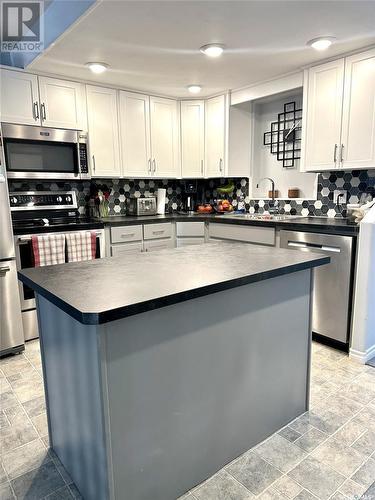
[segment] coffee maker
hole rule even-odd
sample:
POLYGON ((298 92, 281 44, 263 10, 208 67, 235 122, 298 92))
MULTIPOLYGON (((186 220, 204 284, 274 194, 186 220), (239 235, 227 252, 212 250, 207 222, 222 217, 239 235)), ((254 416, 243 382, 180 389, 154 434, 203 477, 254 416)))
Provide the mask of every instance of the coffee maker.
POLYGON ((191 213, 195 211, 197 203, 197 180, 187 180, 182 184, 184 184, 182 194, 182 213, 191 213))

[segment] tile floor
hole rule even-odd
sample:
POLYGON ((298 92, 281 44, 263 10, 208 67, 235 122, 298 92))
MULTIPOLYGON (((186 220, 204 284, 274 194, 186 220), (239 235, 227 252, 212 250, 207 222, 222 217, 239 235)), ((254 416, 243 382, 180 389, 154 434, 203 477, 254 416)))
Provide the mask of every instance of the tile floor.
MULTIPOLYGON (((314 343, 313 348, 311 409, 272 436, 229 464, 211 478, 185 495, 179 500, 248 500, 256 497, 260 500, 310 499, 333 500, 358 499, 375 500, 375 367, 356 365, 342 353, 314 343)), ((40 499, 59 500, 81 498, 73 483, 55 455, 49 448, 39 349, 38 341, 28 342, 25 354, 0 360, 1 405, 0 418, 1 434, 0 499, 40 499)))

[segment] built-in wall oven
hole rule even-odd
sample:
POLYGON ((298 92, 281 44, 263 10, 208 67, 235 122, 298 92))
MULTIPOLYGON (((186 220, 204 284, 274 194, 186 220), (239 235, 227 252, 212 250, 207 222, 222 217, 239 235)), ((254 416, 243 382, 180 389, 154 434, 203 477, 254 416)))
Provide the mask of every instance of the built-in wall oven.
POLYGON ((88 166, 87 134, 81 131, 2 123, 3 144, 7 174, 8 179, 67 179, 76 180, 90 178, 88 166))

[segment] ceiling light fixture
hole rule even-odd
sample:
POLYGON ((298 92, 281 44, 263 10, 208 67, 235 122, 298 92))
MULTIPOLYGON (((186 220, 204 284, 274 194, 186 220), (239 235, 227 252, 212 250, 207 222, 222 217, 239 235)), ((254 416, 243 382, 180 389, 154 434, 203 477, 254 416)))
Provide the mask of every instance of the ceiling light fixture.
POLYGON ((200 85, 194 84, 192 85, 190 85, 187 87, 190 93, 195 94, 197 94, 201 92, 202 88, 200 85))
POLYGON ((212 44, 208 44, 201 47, 200 51, 206 55, 213 58, 218 57, 223 53, 225 46, 221 44, 213 43, 212 44))
POLYGON ((325 37, 321 37, 315 38, 309 41, 307 44, 313 48, 318 51, 322 51, 328 49, 331 45, 335 39, 335 37, 327 36, 325 37))
POLYGON ((85 64, 93 73, 100 74, 106 71, 109 65, 101 62, 89 62, 85 64))

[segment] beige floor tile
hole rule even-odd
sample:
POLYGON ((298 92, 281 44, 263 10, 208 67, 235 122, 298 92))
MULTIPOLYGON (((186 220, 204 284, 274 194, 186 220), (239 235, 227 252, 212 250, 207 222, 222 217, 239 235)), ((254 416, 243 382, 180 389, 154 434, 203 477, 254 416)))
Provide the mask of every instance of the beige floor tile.
POLYGON ((367 488, 366 486, 360 485, 350 479, 347 479, 344 484, 340 487, 339 491, 345 495, 345 496, 351 500, 359 499, 366 490, 367 488))
POLYGON ((359 470, 355 472, 351 478, 354 481, 363 486, 370 487, 375 480, 375 459, 369 458, 361 467, 359 470))
POLYGON ((365 460, 367 458, 362 454, 350 447, 346 446, 340 441, 334 438, 330 438, 313 451, 312 456, 322 462, 328 465, 346 477, 350 477, 365 460))
POLYGON ((292 468, 306 456, 306 453, 299 447, 285 439, 281 435, 275 434, 258 446, 255 451, 258 455, 278 469, 285 473, 292 469, 292 468))
POLYGON ((11 382, 12 388, 15 394, 21 403, 23 403, 30 400, 44 395, 44 387, 42 382, 39 376, 33 376, 35 377, 23 378, 11 382))
POLYGON ((290 477, 307 490, 323 500, 327 500, 345 481, 345 477, 327 465, 310 456, 309 456, 288 473, 289 478, 290 477))
POLYGON ((343 444, 347 446, 351 446, 359 437, 367 431, 366 427, 360 423, 359 423, 354 420, 351 420, 346 424, 334 434, 334 437, 340 441, 343 444))
POLYGON ((51 459, 42 441, 37 439, 3 455, 2 459, 4 468, 10 479, 12 479, 29 471, 38 467, 51 460, 51 459))
POLYGON ((41 437, 49 435, 48 434, 48 428, 47 417, 46 412, 44 412, 39 415, 35 417, 32 417, 31 420, 37 431, 41 437))
POLYGON ((292 499, 296 497, 303 489, 301 486, 289 477, 285 475, 286 476, 282 476, 277 482, 273 484, 273 488, 278 491, 282 493, 286 498, 292 499))

